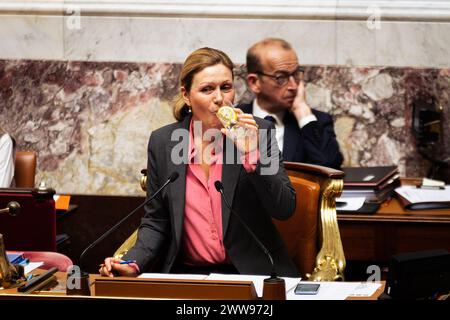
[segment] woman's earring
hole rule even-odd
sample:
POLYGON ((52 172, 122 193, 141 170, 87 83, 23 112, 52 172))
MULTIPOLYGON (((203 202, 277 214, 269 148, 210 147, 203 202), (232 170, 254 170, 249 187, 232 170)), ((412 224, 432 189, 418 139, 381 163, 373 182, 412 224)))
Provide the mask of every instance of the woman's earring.
POLYGON ((188 108, 188 113, 192 113, 192 109, 189 105, 188 108))

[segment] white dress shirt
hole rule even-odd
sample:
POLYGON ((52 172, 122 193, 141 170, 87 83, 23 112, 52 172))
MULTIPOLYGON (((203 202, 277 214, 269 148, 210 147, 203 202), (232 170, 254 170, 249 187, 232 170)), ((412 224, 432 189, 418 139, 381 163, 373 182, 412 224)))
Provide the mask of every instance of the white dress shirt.
POLYGON ((14 158, 13 143, 11 137, 7 134, 3 134, 0 138, 0 188, 9 188, 12 183, 14 175, 14 158))
MULTIPOLYGON (((257 102, 257 99, 253 99, 253 115, 264 119, 264 117, 268 116, 272 116, 276 121, 275 125, 276 131, 276 137, 279 148, 281 152, 283 152, 284 134, 285 128, 283 120, 286 111, 281 111, 275 114, 267 112, 260 107, 257 102)), ((310 122, 317 121, 316 115, 312 114, 305 117, 298 122, 300 129, 302 128, 310 122)))

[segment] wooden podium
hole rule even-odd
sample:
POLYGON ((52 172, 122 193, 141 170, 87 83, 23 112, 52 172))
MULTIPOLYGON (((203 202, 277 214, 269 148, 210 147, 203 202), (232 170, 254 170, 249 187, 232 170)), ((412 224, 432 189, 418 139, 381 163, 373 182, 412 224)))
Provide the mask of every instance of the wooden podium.
MULTIPOLYGON (((90 274, 90 295, 66 295, 66 273, 56 271, 55 275, 58 281, 58 286, 50 291, 41 291, 30 294, 25 294, 17 292, 17 287, 8 289, 0 290, 0 300, 13 299, 42 299, 46 300, 75 299, 87 300, 98 299, 138 299, 176 299, 229 300, 257 300, 258 298, 254 285, 252 281, 199 280, 181 279, 166 279, 154 278, 150 279, 142 278, 125 277, 109 278, 94 274, 90 274)), ((37 269, 37 272, 41 273, 44 271, 37 269)))
POLYGON ((254 300, 259 299, 252 281, 231 281, 209 280, 162 279, 145 279, 125 277, 113 278, 99 277, 94 280, 93 285, 93 294, 96 296, 116 296, 138 298, 181 299, 205 299, 228 300, 254 300))
MULTIPOLYGON (((21 293, 17 291, 17 287, 0 290, 0 301, 5 300, 105 300, 113 299, 116 300, 150 300, 155 299, 194 300, 198 299, 205 300, 257 300, 259 299, 252 281, 208 280, 166 279, 152 278, 154 279, 146 279, 126 277, 111 278, 103 277, 97 274, 90 274, 90 296, 72 295, 66 295, 66 273, 60 272, 55 273, 59 285, 49 291, 41 291, 30 294, 21 293)), ((385 284, 383 280, 381 287, 371 297, 365 297, 349 296, 346 300, 375 300, 384 290, 385 284)), ((42 273, 44 270, 38 270, 34 272, 42 273)))

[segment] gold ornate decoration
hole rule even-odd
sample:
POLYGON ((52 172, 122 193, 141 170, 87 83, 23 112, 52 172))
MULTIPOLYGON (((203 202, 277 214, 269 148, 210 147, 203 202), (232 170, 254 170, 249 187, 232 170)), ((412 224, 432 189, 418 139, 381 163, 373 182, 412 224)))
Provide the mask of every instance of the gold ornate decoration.
POLYGON ((143 191, 147 191, 147 175, 145 174, 143 174, 140 179, 140 186, 143 191))
MULTIPOLYGON (((138 229, 136 229, 131 236, 129 236, 115 252, 114 255, 115 258, 121 259, 128 251, 131 248, 135 245, 137 238, 138 229)), ((140 184, 141 188, 143 191, 147 191, 147 169, 140 170, 142 175, 140 179, 140 184)))
POLYGON ((308 280, 317 281, 330 281, 343 280, 346 262, 337 221, 335 198, 341 195, 343 187, 343 179, 330 179, 324 182, 324 191, 321 199, 320 220, 320 238, 322 246, 316 258, 316 265, 312 274, 307 274, 308 280))
POLYGON ((7 257, 2 234, 0 234, 0 286, 4 288, 8 288, 14 285, 22 282, 25 280, 24 275, 24 270, 23 266, 18 265, 14 265, 10 263, 7 257))
POLYGON ((135 245, 137 239, 138 229, 136 229, 130 237, 125 240, 122 244, 116 251, 114 254, 114 258, 122 259, 122 258, 128 251, 131 248, 135 245))

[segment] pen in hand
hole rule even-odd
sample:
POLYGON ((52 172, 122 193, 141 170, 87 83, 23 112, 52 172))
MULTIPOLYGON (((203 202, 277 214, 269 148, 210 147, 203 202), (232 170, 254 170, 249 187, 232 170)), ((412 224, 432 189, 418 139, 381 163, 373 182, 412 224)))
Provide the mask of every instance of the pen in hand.
MULTIPOLYGON (((112 263, 120 264, 120 265, 136 263, 136 260, 125 260, 127 261, 114 262, 112 263)), ((106 265, 103 263, 99 265, 99 267, 103 267, 106 265)))

